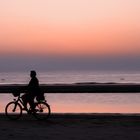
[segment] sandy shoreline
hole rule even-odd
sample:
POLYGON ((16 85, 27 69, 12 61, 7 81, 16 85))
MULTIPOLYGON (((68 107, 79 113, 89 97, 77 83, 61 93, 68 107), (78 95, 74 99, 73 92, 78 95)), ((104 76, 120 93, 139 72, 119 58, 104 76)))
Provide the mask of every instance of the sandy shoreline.
POLYGON ((27 115, 24 115, 20 120, 16 121, 12 121, 8 120, 4 114, 0 114, 0 140, 4 140, 8 139, 12 140, 32 140, 30 139, 37 140, 72 140, 70 139, 77 140, 108 140, 112 139, 117 140, 135 140, 140 139, 140 114, 53 114, 49 120, 47 121, 38 121, 31 116, 27 115))
MULTIPOLYGON (((140 84, 138 83, 110 83, 112 82, 106 83, 100 83, 92 82, 89 82, 85 83, 80 83, 62 84, 57 83, 55 84, 40 84, 40 86, 41 90, 45 93, 78 93, 82 94, 80 93, 140 93, 140 84)), ((26 93, 27 91, 27 85, 23 84, 0 84, 0 93, 4 93, 7 94, 17 92, 22 93, 26 93)))

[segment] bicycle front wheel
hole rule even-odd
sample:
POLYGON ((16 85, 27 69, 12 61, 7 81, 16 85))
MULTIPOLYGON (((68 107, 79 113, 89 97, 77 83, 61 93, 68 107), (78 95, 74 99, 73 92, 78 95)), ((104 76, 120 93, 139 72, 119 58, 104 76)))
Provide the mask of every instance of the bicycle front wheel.
POLYGON ((36 104, 35 109, 36 111, 34 115, 38 120, 45 120, 49 118, 47 117, 49 117, 51 112, 50 107, 46 102, 40 102, 36 104))
POLYGON ((10 119, 12 120, 16 120, 20 118, 22 114, 22 108, 20 104, 15 102, 12 102, 8 103, 5 109, 6 116, 10 119))

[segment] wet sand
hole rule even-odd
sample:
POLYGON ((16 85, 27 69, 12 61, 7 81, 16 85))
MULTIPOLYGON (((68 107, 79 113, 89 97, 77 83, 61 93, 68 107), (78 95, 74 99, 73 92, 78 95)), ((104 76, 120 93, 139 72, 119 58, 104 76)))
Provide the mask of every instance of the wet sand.
POLYGON ((6 139, 13 140, 60 140, 112 140, 110 139, 117 140, 139 140, 140 138, 140 114, 54 114, 46 121, 40 121, 36 120, 33 116, 26 115, 22 116, 22 118, 17 121, 12 121, 7 118, 4 114, 0 114, 0 140, 8 140, 6 139))

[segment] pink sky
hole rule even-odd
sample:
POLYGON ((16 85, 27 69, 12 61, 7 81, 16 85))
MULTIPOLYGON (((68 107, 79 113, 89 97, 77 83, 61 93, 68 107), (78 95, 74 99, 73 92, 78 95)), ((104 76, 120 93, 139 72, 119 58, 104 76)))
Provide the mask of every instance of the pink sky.
POLYGON ((140 7, 139 9, 140 1, 138 0, 40 0, 26 0, 22 1, 16 0, 4 1, 0 1, 0 53, 9 54, 7 53, 16 54, 53 54, 51 55, 60 54, 74 54, 78 55, 83 54, 101 55, 114 54, 130 54, 139 53, 140 51, 140 7))

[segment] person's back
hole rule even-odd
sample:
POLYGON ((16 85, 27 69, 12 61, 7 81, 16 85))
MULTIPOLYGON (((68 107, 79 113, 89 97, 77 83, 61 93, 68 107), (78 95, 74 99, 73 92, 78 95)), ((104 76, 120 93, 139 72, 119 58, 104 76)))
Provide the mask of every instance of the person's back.
POLYGON ((31 94, 33 96, 37 95, 39 91, 39 82, 37 78, 35 77, 37 76, 33 76, 32 78, 31 76, 31 79, 28 85, 28 89, 27 89, 29 94, 31 94))

